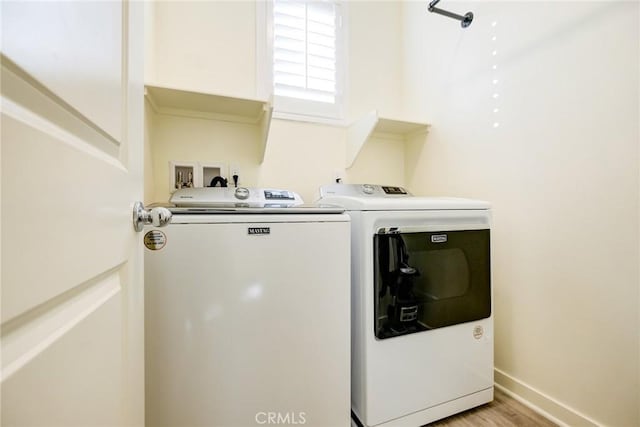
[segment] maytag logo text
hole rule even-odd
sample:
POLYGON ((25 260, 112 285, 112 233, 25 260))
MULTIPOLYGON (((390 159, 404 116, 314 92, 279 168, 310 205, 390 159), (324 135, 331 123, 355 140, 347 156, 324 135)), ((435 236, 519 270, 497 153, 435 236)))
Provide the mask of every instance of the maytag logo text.
POLYGON ((251 235, 269 235, 270 233, 270 227, 249 227, 248 230, 248 234, 251 235))
POLYGON ((431 242, 434 243, 446 243, 448 238, 446 234, 440 234, 438 235, 432 235, 431 238, 431 242))

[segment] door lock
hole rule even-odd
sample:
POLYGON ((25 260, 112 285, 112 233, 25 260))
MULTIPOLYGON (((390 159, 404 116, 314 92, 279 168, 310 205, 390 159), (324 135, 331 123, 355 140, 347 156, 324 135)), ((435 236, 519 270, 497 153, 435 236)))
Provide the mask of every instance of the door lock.
POLYGON ((146 209, 143 203, 138 201, 133 205, 133 225, 136 232, 141 232, 145 225, 152 225, 158 227, 163 227, 167 225, 171 222, 172 214, 169 209, 161 207, 155 207, 151 209, 146 209))

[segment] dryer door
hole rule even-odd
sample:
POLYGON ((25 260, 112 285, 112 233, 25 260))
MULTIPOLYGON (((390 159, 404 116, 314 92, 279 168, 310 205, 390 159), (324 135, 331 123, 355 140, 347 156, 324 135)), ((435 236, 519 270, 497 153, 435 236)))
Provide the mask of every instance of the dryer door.
POLYGON ((374 276, 375 296, 375 333, 378 340, 467 322, 489 317, 491 312, 490 233, 489 229, 454 231, 421 231, 392 228, 379 231, 374 237, 375 272, 374 276))

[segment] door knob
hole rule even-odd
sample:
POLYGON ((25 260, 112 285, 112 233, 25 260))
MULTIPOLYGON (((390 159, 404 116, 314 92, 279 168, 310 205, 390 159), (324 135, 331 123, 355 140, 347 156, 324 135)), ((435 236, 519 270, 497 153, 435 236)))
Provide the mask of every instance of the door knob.
POLYGON ((171 222, 172 214, 167 208, 159 207, 155 207, 151 209, 146 209, 143 203, 138 201, 134 203, 133 212, 133 224, 135 231, 139 232, 143 231, 144 225, 152 225, 158 227, 163 227, 171 222))

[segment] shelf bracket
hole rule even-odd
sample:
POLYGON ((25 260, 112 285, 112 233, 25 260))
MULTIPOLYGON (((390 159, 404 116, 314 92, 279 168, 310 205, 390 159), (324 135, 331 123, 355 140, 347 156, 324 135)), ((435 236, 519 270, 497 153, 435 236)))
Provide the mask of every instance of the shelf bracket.
POLYGON ((378 114, 376 110, 370 112, 352 124, 347 129, 346 140, 346 168, 350 168, 355 161, 363 146, 374 130, 378 121, 378 114))

